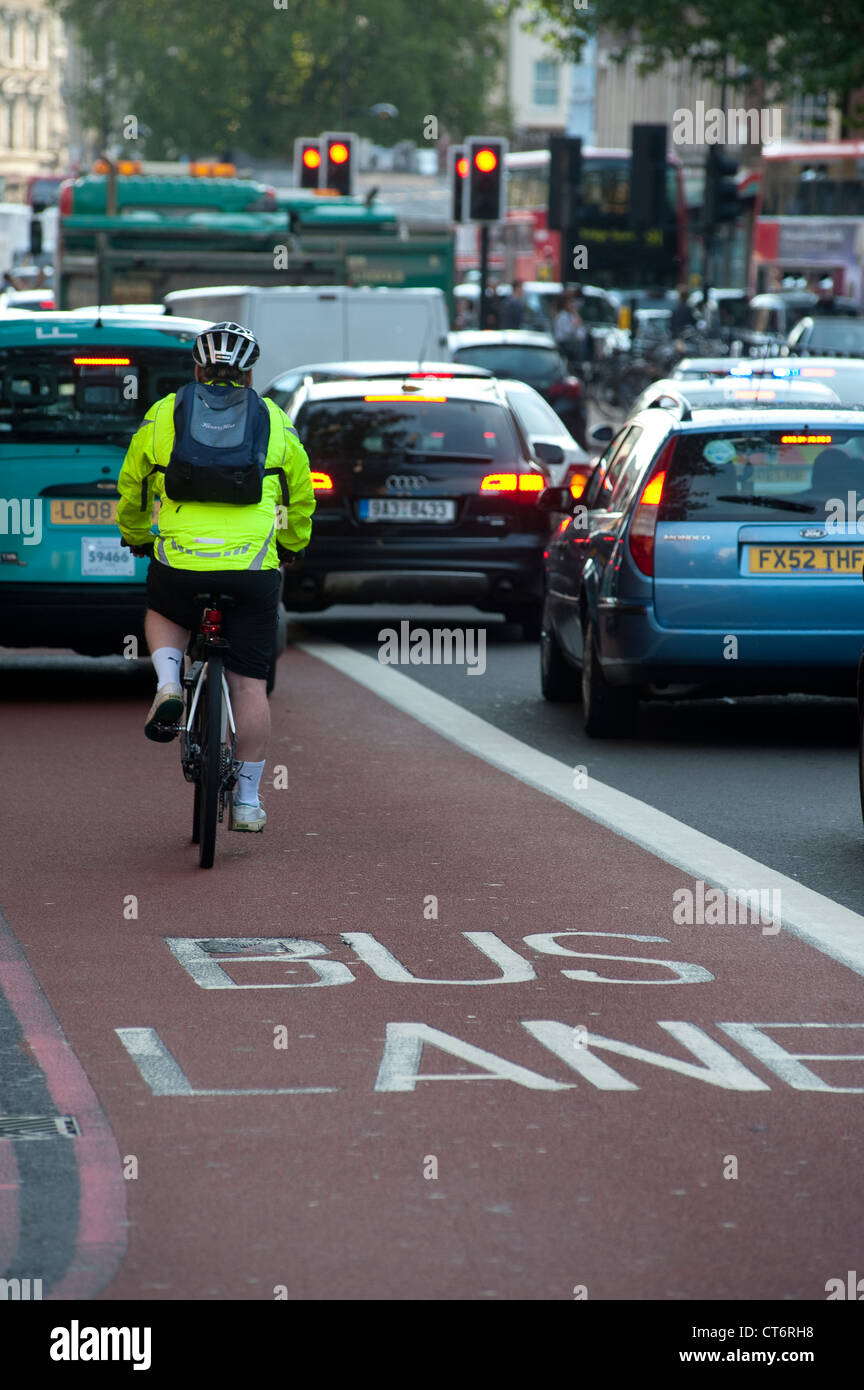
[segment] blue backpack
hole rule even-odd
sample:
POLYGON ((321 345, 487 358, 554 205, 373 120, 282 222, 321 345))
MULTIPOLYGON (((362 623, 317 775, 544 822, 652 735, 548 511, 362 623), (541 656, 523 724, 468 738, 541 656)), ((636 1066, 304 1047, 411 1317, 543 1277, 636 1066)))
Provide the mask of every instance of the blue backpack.
POLYGON ((205 384, 193 380, 176 392, 174 411, 175 441, 167 467, 158 466, 152 471, 164 471, 165 495, 173 502, 208 502, 244 506, 261 502, 264 476, 270 474, 278 475, 282 482, 283 504, 288 505, 286 480, 283 468, 265 468, 270 435, 270 416, 261 399, 252 388, 217 383, 205 384))

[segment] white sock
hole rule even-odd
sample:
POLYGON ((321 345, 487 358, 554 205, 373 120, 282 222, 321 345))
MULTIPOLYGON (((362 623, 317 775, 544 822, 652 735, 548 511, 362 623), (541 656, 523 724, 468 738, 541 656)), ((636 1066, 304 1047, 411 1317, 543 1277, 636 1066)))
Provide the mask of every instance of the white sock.
POLYGON ((167 684, 181 684, 181 674, 183 662, 183 652, 178 649, 163 646, 152 653, 151 658, 157 677, 157 691, 161 690, 167 684))
POLYGON ((234 796, 235 803, 254 806, 258 804, 258 795, 260 782, 265 764, 265 760, 258 762, 245 761, 240 764, 237 774, 237 785, 234 796))

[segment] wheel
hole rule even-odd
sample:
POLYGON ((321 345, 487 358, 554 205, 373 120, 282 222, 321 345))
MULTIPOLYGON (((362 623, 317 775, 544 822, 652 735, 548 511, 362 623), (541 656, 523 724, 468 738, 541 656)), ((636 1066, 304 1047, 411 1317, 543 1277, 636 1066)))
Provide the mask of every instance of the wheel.
POLYGON ((579 681, 576 673, 564 656, 552 623, 547 601, 544 605, 540 643, 540 674, 542 695, 548 702, 565 702, 579 700, 579 681))
POLYGON ((192 844, 199 844, 200 793, 200 781, 195 781, 194 785, 193 812, 192 844))
POLYGON ((200 786, 198 827, 199 863, 202 868, 213 867, 220 791, 222 688, 223 659, 220 653, 208 656, 206 681, 199 704, 200 721, 200 786))
POLYGON ((611 687, 603 674, 597 653, 593 624, 589 620, 585 628, 583 650, 582 677, 582 697, 585 735, 597 738, 627 736, 634 731, 638 709, 638 698, 632 689, 611 687))

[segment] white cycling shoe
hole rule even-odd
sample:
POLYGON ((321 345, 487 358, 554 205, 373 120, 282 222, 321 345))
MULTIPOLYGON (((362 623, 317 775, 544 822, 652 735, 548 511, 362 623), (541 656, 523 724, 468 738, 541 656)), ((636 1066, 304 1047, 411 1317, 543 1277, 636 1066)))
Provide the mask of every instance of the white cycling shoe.
POLYGON ((229 828, 234 831, 257 832, 263 831, 267 820, 266 813, 260 803, 253 805, 245 804, 234 801, 231 808, 229 828))
POLYGON ((168 683, 157 692, 147 717, 144 731, 146 736, 153 741, 162 742, 172 741, 179 733, 179 723, 184 710, 184 699, 182 687, 178 684, 168 683))

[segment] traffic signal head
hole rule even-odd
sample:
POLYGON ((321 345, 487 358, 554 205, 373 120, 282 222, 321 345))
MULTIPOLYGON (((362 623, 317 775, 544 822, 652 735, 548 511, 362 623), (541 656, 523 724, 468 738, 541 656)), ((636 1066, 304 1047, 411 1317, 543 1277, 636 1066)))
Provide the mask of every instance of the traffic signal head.
POLYGON ((467 176, 468 184, 467 221, 494 222, 502 220, 506 211, 505 184, 505 158, 508 148, 508 141, 498 138, 471 137, 467 143, 466 149, 468 164, 467 176))
POLYGON ((738 161, 728 155, 724 147, 712 144, 708 150, 705 173, 705 189, 703 203, 703 216, 706 227, 735 220, 740 210, 740 205, 736 177, 739 168, 738 161))
POLYGON ((552 135, 549 142, 550 155, 547 215, 547 229, 569 232, 578 226, 581 203, 582 168, 582 138, 559 135, 552 135))
POLYGON ((323 172, 321 178, 321 187, 334 190, 341 195, 346 196, 354 193, 356 157, 356 137, 353 133, 325 132, 321 138, 321 148, 323 172))
POLYGON ((295 187, 306 189, 317 189, 319 185, 320 173, 322 161, 320 142, 317 138, 299 137, 294 141, 294 179, 295 187))
POLYGON ((448 180, 451 196, 451 220, 455 223, 463 223, 467 214, 467 209, 465 205, 465 190, 467 185, 468 167, 468 159, 464 146, 451 146, 448 153, 449 176, 448 180))

